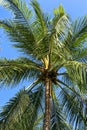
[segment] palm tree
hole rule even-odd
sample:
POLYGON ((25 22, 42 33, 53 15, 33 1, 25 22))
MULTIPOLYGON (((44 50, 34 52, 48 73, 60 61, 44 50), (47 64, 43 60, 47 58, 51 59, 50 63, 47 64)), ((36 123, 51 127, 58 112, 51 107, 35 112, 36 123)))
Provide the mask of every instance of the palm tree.
POLYGON ((23 57, 16 59, 9 60, 5 58, 0 60, 0 77, 1 85, 16 86, 20 82, 24 80, 32 81, 32 84, 22 90, 4 106, 0 114, 0 124, 1 130, 17 130, 21 129, 26 130, 40 129, 47 130, 71 130, 71 126, 68 125, 69 122, 75 129, 85 129, 86 125, 87 112, 86 101, 86 97, 87 79, 86 75, 87 65, 87 48, 86 44, 87 36, 87 18, 86 16, 73 22, 71 20, 67 14, 65 13, 64 9, 61 5, 56 9, 54 9, 54 16, 51 20, 48 15, 44 14, 36 0, 32 0, 31 3, 33 10, 34 16, 32 16, 32 12, 26 4, 23 0, 4 0, 3 5, 7 8, 11 9, 14 14, 14 19, 2 20, 0 22, 0 26, 4 28, 6 33, 10 40, 10 41, 14 42, 14 47, 19 49, 19 51, 23 53, 23 57))

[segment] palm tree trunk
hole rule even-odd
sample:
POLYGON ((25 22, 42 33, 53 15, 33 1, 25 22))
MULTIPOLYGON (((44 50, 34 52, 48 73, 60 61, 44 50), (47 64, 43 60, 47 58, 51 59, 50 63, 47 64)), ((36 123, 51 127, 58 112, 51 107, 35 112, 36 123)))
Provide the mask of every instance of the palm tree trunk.
POLYGON ((43 130, 50 130, 50 126, 51 112, 51 92, 52 84, 50 79, 48 78, 46 78, 45 85, 46 86, 45 89, 45 110, 44 119, 43 130))

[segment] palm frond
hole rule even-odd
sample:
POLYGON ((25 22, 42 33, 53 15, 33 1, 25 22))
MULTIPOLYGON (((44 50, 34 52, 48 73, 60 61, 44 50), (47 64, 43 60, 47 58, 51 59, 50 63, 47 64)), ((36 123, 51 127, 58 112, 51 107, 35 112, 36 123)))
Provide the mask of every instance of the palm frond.
POLYGON ((68 31, 69 31, 71 35, 71 30, 70 26, 71 27, 68 15, 65 13, 64 9, 61 5, 56 9, 54 11, 54 18, 52 20, 51 31, 50 38, 51 36, 50 40, 49 51, 51 55, 50 57, 51 57, 50 59, 52 66, 55 65, 55 67, 59 65, 57 64, 63 63, 64 59, 69 59, 65 57, 71 57, 70 51, 69 49, 64 42, 63 42, 67 35, 68 35, 68 31), (57 62, 58 60, 59 62, 59 63, 57 62))
POLYGON ((53 96, 53 106, 51 107, 53 107, 52 111, 51 124, 51 129, 54 130, 55 129, 56 130, 60 129, 61 130, 70 130, 71 127, 70 126, 68 122, 68 121, 65 120, 65 116, 61 109, 61 105, 59 103, 58 98, 57 98, 54 91, 51 91, 54 93, 53 96))
POLYGON ((38 69, 39 69, 37 64, 34 62, 26 58, 19 58, 14 60, 10 60, 4 59, 0 60, 0 78, 1 84, 11 85, 11 86, 16 84, 25 79, 29 79, 33 77, 34 79, 33 75, 34 76, 38 75, 36 74, 39 73, 38 69))
POLYGON ((87 54, 86 49, 87 51, 86 47, 87 48, 86 44, 87 40, 86 38, 87 36, 87 16, 83 16, 85 17, 82 17, 78 19, 72 23, 70 28, 71 32, 72 33, 68 32, 68 36, 67 34, 64 40, 64 41, 70 50, 71 54, 72 54, 72 58, 76 60, 80 60, 80 59, 84 61, 86 61, 87 54))
POLYGON ((64 112, 66 112, 67 119, 68 119, 70 123, 75 127, 72 127, 76 130, 79 128, 81 130, 85 128, 86 124, 85 119, 83 115, 84 111, 84 107, 83 103, 84 105, 84 100, 82 96, 83 95, 78 94, 77 96, 74 92, 71 92, 65 88, 64 87, 62 91, 61 89, 60 95, 61 96, 59 96, 62 103, 64 112))
POLYGON ((37 119, 38 119, 38 115, 37 114, 40 108, 40 103, 42 99, 43 91, 43 90, 42 86, 39 86, 39 87, 32 92, 33 91, 28 91, 28 92, 30 99, 30 105, 29 103, 27 107, 26 108, 26 109, 22 115, 20 121, 21 124, 25 126, 21 128, 23 129, 24 127, 25 129, 26 130, 26 126, 28 130, 29 129, 33 130, 33 127, 35 127, 34 124, 37 119))
POLYGON ((62 130, 71 130, 71 129, 68 122, 66 122, 64 118, 64 114, 61 113, 60 109, 56 108, 54 109, 56 109, 54 114, 51 119, 52 121, 50 122, 52 122, 51 126, 51 130, 55 130, 53 129, 57 130, 59 129, 62 130))
POLYGON ((64 64, 67 64, 63 66, 67 67, 66 68, 68 72, 69 77, 73 80, 71 81, 74 81, 75 85, 77 82, 78 85, 83 84, 81 85, 86 85, 87 82, 86 75, 87 64, 85 63, 80 62, 76 61, 68 61, 64 64), (71 76, 70 77, 70 75, 71 75, 71 76))
MULTIPOLYGON (((14 123, 16 121, 18 121, 18 119, 26 108, 29 102, 29 97, 27 93, 25 92, 27 91, 21 90, 20 92, 16 94, 16 96, 11 99, 7 104, 7 105, 4 106, 1 113, 0 114, 0 118, 1 124, 3 127, 1 128, 5 129, 3 128, 8 128, 9 122, 13 122, 14 123)), ((10 125, 12 125, 11 123, 10 125)))
POLYGON ((16 1, 12 0, 4 0, 4 1, 4 6, 9 9, 11 9, 11 12, 12 10, 15 16, 14 19, 15 22, 20 23, 26 26, 30 25, 29 24, 29 23, 31 16, 31 12, 27 6, 28 5, 24 2, 26 1, 20 0, 14 0, 16 1), (5 3, 9 3, 7 4, 5 4, 5 3), (6 7, 6 5, 7 5, 7 6, 6 7))
POLYGON ((40 114, 34 124, 34 128, 32 129, 37 130, 37 129, 40 130, 41 129, 42 130, 43 126, 42 127, 43 123, 43 119, 44 117, 42 113, 41 116, 40 114))
POLYGON ((77 51, 76 52, 75 59, 76 59, 81 62, 87 63, 87 47, 83 48, 82 48, 77 51))
MULTIPOLYGON (((59 39, 59 42, 61 38, 63 40, 67 31, 68 31, 68 29, 70 29, 70 21, 69 21, 69 18, 68 15, 65 12, 64 8, 62 7, 62 5, 60 5, 58 8, 54 10, 54 15, 55 15, 54 19, 53 19, 53 25, 54 25, 54 28, 56 30, 56 36, 55 37, 58 37, 56 39, 59 39)), ((62 45, 60 44, 60 46, 62 45)), ((56 43, 59 44, 59 43, 56 43)), ((58 42, 58 41, 57 41, 58 42)))
POLYGON ((9 130, 14 130, 15 127, 15 130, 19 130, 17 129, 19 128, 23 130, 27 130, 29 129, 33 130, 34 124, 34 123, 37 119, 37 115, 40 105, 41 99, 42 101, 43 90, 42 86, 39 86, 36 90, 32 91, 31 90, 27 92, 28 91, 22 90, 14 97, 7 103, 8 104, 4 106, 1 113, 0 114, 0 127, 4 130, 9 128, 9 130), (10 121, 10 125, 9 123, 10 121))
POLYGON ((72 30, 73 28, 73 39, 71 40, 74 40, 73 45, 74 46, 79 46, 80 47, 82 43, 84 43, 86 39, 87 35, 87 16, 83 16, 85 17, 78 19, 74 22, 72 26, 73 26, 72 30))
POLYGON ((42 30, 40 32, 44 35, 45 35, 47 31, 46 20, 45 19, 45 15, 42 11, 39 4, 36 0, 31 0, 31 4, 35 12, 36 18, 35 24, 38 26, 38 30, 42 30))
POLYGON ((32 29, 28 27, 23 25, 24 24, 19 23, 21 24, 16 24, 16 23, 10 20, 6 21, 8 20, 2 20, 4 21, 0 21, 0 26, 4 28, 10 40, 11 41, 16 43, 13 45, 13 46, 17 48, 19 48, 19 50, 26 54, 34 55, 34 53, 33 52, 36 46, 35 45, 35 39, 33 34, 31 30, 32 29))

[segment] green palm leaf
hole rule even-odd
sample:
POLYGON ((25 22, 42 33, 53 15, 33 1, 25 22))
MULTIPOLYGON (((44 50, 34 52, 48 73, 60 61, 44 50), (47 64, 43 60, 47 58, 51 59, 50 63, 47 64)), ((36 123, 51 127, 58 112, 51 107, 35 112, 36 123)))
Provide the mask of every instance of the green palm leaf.
POLYGON ((13 122, 18 121, 18 119, 26 108, 26 106, 27 106, 29 101, 29 97, 27 93, 25 92, 27 91, 20 91, 17 95, 8 102, 7 105, 6 104, 4 108, 3 106, 3 110, 0 114, 1 125, 3 128, 4 130, 6 126, 6 128, 8 128, 9 122, 13 121, 11 122, 15 123, 13 122), (26 103, 23 103, 24 102, 26 103))
MULTIPOLYGON (((87 64, 75 61, 67 61, 65 64, 65 68, 66 66, 68 73, 69 71, 68 75, 69 73, 69 76, 72 80, 73 81, 77 84, 78 84, 78 86, 82 84, 84 86, 87 84, 86 75, 87 64), (75 77, 74 78, 74 76, 75 76, 75 77)), ((81 89, 81 88, 80 87, 80 89, 81 89)))
POLYGON ((38 111, 38 107, 39 109, 42 95, 43 92, 41 87, 38 87, 34 92, 30 91, 21 90, 18 94, 7 103, 8 104, 4 106, 1 113, 0 114, 0 126, 3 130, 7 129, 6 130, 9 128, 9 130, 12 129, 10 130, 14 130, 14 127, 17 130, 18 130, 18 128, 25 130, 30 129, 34 130, 33 129, 34 123, 37 118, 37 114, 36 114, 38 111), (8 123, 11 122, 10 124, 8 123))
MULTIPOLYGON (((57 97, 56 96, 55 91, 53 91, 53 106, 52 111, 51 124, 51 129, 54 130, 55 129, 56 130, 60 129, 61 130, 70 130, 71 129, 69 124, 67 123, 69 122, 66 122, 64 113, 61 111, 61 105, 60 105, 57 97)), ((57 89, 56 90, 57 92, 57 89)))
POLYGON ((31 4, 35 12, 36 18, 35 24, 37 25, 38 29, 39 31, 40 29, 41 34, 44 35, 46 34, 47 30, 47 24, 46 26, 47 23, 46 22, 45 15, 42 11, 40 7, 38 2, 35 0, 31 0, 31 4), (41 31, 42 31, 42 32, 41 33, 41 31))
POLYGON ((7 34, 9 37, 9 39, 13 42, 17 42, 13 45, 17 48, 21 48, 19 50, 23 52, 24 53, 29 55, 34 54, 33 52, 35 48, 35 39, 33 34, 30 28, 26 26, 24 26, 24 25, 20 23, 19 25, 17 22, 17 24, 10 20, 8 21, 4 20, 6 21, 0 21, 0 26, 4 27, 5 31, 6 29, 7 34))
POLYGON ((85 118, 86 120, 85 116, 87 115, 84 116, 84 112, 86 114, 85 111, 84 107, 85 101, 81 93, 77 92, 75 92, 79 94, 77 96, 74 92, 70 92, 70 90, 65 89, 67 88, 62 88, 64 89, 60 92, 60 100, 62 100, 63 109, 66 113, 68 119, 70 123, 75 125, 75 129, 79 129, 78 128, 82 130, 83 129, 85 129, 86 123, 85 118))
POLYGON ((11 9, 11 12, 12 10, 15 16, 14 17, 14 21, 18 23, 20 23, 26 26, 27 26, 30 20, 31 14, 31 12, 24 1, 20 0, 14 0, 16 1, 12 0, 4 0, 4 6, 9 9, 11 9), (5 5, 5 3, 6 3, 6 4, 5 5), (7 3, 8 3, 8 4, 7 5, 7 3))
POLYGON ((4 84, 9 85, 14 85, 18 83, 22 80, 27 79, 29 79, 37 75, 36 71, 37 72, 39 73, 39 67, 37 66, 40 66, 36 63, 26 58, 22 58, 21 56, 21 58, 14 60, 10 60, 4 59, 0 60, 0 79, 2 84, 6 83, 4 84))

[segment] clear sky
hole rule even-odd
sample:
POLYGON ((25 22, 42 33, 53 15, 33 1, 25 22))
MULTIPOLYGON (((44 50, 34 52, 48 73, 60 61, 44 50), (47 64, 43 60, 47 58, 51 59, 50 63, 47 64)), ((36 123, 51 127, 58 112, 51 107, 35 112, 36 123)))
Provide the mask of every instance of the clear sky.
MULTIPOLYGON (((87 0, 38 0, 38 1, 45 12, 49 13, 51 17, 53 13, 53 9, 57 7, 58 7, 59 4, 62 4, 66 11, 71 17, 74 21, 77 17, 79 17, 83 16, 87 14, 87 0)), ((15 58, 19 56, 20 54, 13 48, 11 48, 11 43, 10 43, 8 38, 7 37, 4 33, 2 29, 0 29, 0 40, 1 44, 0 45, 1 49, 0 51, 0 55, 1 59, 2 57, 11 58, 9 59, 14 58, 15 58)), ((2 86, 2 89, 0 91, 0 107, 6 103, 20 88, 20 86, 24 86, 29 84, 24 82, 22 83, 20 83, 17 87, 9 89, 5 88, 5 86, 2 86)), ((1 6, 0 7, 0 19, 9 18, 13 17, 11 16, 13 15, 1 6)), ((0 0, 0 4, 2 1, 3 0, 0 0)), ((28 1, 30 0, 26 0, 28 1)))

